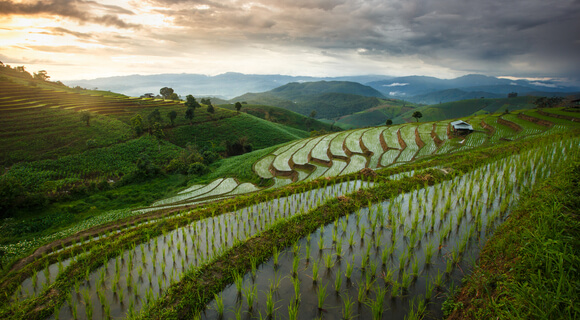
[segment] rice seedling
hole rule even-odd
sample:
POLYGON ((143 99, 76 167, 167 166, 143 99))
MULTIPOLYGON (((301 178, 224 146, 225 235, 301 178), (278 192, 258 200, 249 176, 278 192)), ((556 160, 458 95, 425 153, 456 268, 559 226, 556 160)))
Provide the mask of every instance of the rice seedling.
POLYGON ((293 287, 295 295, 295 304, 297 305, 299 304, 301 300, 300 287, 300 280, 296 277, 297 278, 292 278, 293 287))
POLYGON ((430 300, 432 297, 433 292, 434 288, 434 284, 432 282, 428 282, 426 288, 425 298, 426 300, 430 300))
POLYGON ((272 253, 272 257, 274 260, 274 268, 277 268, 278 266, 278 260, 280 257, 280 251, 278 251, 278 247, 274 247, 274 252, 272 253))
POLYGON ((278 290, 280 285, 281 279, 277 272, 274 274, 274 278, 270 279, 269 278, 270 286, 269 291, 274 292, 278 290))
POLYGON ((216 303, 216 307, 215 308, 218 313, 219 317, 223 317, 224 307, 223 297, 214 293, 214 298, 216 303))
POLYGON ((425 264, 427 265, 431 264, 432 257, 433 253, 433 244, 430 242, 429 242, 426 247, 425 250, 425 264))
POLYGON ((375 299, 374 299, 369 303, 367 304, 369 305, 371 309, 372 319, 375 320, 380 320, 384 311, 384 301, 385 293, 386 295, 385 289, 379 288, 376 291, 375 295, 375 299))
POLYGON ((288 307, 289 320, 296 320, 298 315, 299 303, 290 303, 288 307))
POLYGON ((353 318, 353 314, 354 302, 350 297, 349 295, 345 295, 341 296, 343 304, 342 313, 342 319, 347 320, 349 320, 353 318))
POLYGON ((351 279, 352 273, 354 269, 354 256, 353 259, 352 263, 347 262, 347 266, 346 268, 345 275, 348 281, 349 280, 351 279))
POLYGON ((419 273, 418 270, 419 266, 417 258, 415 257, 412 264, 412 272, 413 278, 417 278, 419 273))
POLYGON ((334 266, 334 262, 333 259, 332 254, 326 254, 324 258, 324 262, 327 269, 328 270, 329 270, 334 266))
POLYGON ((436 287, 439 288, 441 288, 443 284, 443 273, 440 272, 440 270, 438 270, 437 275, 434 282, 436 287))
POLYGON ((317 305, 319 310, 321 310, 323 309, 324 301, 325 301, 327 296, 326 289, 327 285, 318 288, 317 297, 317 305))
POLYGON ((246 302, 248 306, 248 310, 251 311, 253 310, 255 300, 257 295, 256 293, 256 289, 255 285, 253 285, 248 288, 244 288, 244 293, 246 300, 246 302))
POLYGON ((366 299, 366 288, 364 284, 360 283, 359 282, 358 290, 357 299, 359 303, 360 304, 364 303, 366 299))
MULTIPOLYGON (((342 244, 342 240, 339 240, 336 245, 336 252, 337 260, 340 260, 342 258, 343 252, 342 244)), ((309 255, 309 251, 308 253, 307 257, 309 255)))
POLYGON ((300 257, 298 255, 294 255, 292 263, 292 275, 293 277, 297 277, 298 270, 300 261, 300 257))
POLYGON ((252 257, 250 259, 251 265, 251 269, 252 279, 255 279, 257 270, 257 262, 256 258, 252 257))
POLYGON ((243 276, 236 272, 235 271, 233 276, 234 280, 234 284, 235 284, 238 295, 240 295, 242 291, 243 285, 243 276))
POLYGON ((393 270, 386 270, 386 272, 383 271, 382 275, 384 283, 387 285, 393 281, 393 274, 394 274, 393 270))
POLYGON ((398 297, 399 293, 399 290, 400 286, 398 282, 399 281, 394 280, 393 282, 392 280, 391 291, 391 298, 395 298, 398 297))

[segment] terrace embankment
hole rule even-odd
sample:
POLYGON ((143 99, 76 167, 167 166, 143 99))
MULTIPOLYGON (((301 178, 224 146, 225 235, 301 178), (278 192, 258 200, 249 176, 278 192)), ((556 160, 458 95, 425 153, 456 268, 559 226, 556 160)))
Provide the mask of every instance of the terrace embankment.
POLYGON ((517 124, 513 122, 506 120, 500 117, 497 120, 498 123, 508 127, 512 129, 517 132, 519 132, 523 130, 523 128, 517 124))
POLYGON ((522 113, 518 113, 517 117, 521 119, 547 127, 549 127, 553 126, 553 122, 547 120, 541 119, 522 113))
POLYGON ((425 142, 421 139, 418 129, 418 127, 416 127, 415 130, 415 141, 419 149, 423 148, 425 146, 425 142))
POLYGON ((578 122, 580 121, 580 118, 566 115, 557 114, 544 111, 540 109, 538 109, 537 112, 541 115, 557 118, 562 119, 578 122))
POLYGON ((437 124, 438 123, 433 123, 433 128, 430 134, 435 143, 438 148, 445 142, 439 138, 436 132, 437 124))
POLYGON ((482 119, 480 124, 487 132, 488 130, 488 133, 491 137, 494 134, 495 130, 496 129, 492 126, 486 123, 485 120, 482 119))

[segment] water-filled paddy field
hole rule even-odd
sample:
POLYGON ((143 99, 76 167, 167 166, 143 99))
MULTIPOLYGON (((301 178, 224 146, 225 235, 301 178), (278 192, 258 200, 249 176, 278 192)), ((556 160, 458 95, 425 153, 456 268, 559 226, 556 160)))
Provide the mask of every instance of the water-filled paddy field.
POLYGON ((427 313, 437 316, 441 315, 441 306, 450 287, 457 285, 474 264, 480 249, 495 228, 510 212, 521 192, 549 175, 553 167, 566 158, 566 153, 574 144, 570 144, 566 147, 558 146, 511 157, 488 165, 447 182, 406 193, 387 201, 360 208, 303 238, 290 247, 276 252, 269 260, 246 274, 236 276, 234 282, 219 294, 200 316, 205 319, 228 318, 256 318, 309 319, 321 317, 325 319, 343 319, 348 318, 375 319, 388 314, 388 318, 401 319, 427 313))
MULTIPOLYGON (((252 259, 252 271, 237 276, 235 281, 220 292, 199 316, 209 319, 217 318, 222 312, 224 318, 258 318, 272 314, 277 318, 317 318, 334 319, 354 317, 371 318, 381 314, 400 319, 425 311, 437 316, 450 286, 458 285, 477 257, 481 246, 497 225, 508 215, 522 191, 548 176, 579 144, 575 138, 496 161, 447 181, 431 186, 425 185, 387 200, 362 206, 311 233, 287 248, 277 248, 274 255, 262 265, 252 259)), ((136 314, 167 293, 170 286, 182 280, 185 273, 199 269, 221 257, 226 250, 298 215, 307 213, 329 200, 366 188, 381 186, 356 180, 339 183, 323 188, 299 192, 192 222, 185 226, 168 226, 169 231, 132 246, 129 250, 121 250, 111 258, 103 258, 102 267, 90 269, 69 287, 62 302, 55 308, 51 318, 82 319, 124 318, 136 314)), ((11 298, 14 305, 25 303, 35 296, 45 296, 52 285, 70 269, 81 267, 76 262, 85 254, 81 253, 73 258, 47 265, 22 282, 11 298)), ((405 179, 404 174, 390 179, 405 179)))
MULTIPOLYGON (((373 183, 355 180, 278 198, 224 214, 197 221, 185 227, 175 229, 140 245, 134 245, 132 249, 122 252, 115 258, 103 261, 103 267, 91 272, 87 272, 85 279, 76 283, 66 297, 66 303, 54 314, 62 318, 95 319, 111 317, 118 318, 138 311, 143 305, 159 296, 169 286, 180 279, 186 270, 202 266, 239 241, 244 241, 274 224, 300 213, 304 213, 330 199, 361 189, 367 188, 373 183)), ((25 280, 15 293, 13 299, 20 300, 44 293, 48 285, 53 282, 70 262, 68 261, 47 265, 46 270, 25 280)))

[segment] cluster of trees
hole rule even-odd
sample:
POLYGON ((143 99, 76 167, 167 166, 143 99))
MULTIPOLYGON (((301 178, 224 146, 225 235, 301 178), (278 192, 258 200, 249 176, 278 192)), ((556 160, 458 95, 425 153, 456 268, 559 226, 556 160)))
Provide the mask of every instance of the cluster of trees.
POLYGON ((549 97, 551 98, 545 97, 540 97, 535 99, 534 103, 537 107, 538 108, 550 108, 558 106, 563 100, 563 98, 561 97, 549 97))

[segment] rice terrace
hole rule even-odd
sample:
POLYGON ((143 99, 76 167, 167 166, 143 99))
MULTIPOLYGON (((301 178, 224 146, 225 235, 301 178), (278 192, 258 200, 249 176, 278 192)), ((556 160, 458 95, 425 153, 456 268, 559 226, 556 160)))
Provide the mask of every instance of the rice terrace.
MULTIPOLYGON (((0 319, 400 319, 575 318, 580 314, 579 301, 578 208, 580 172, 580 111, 577 98, 483 98, 428 105, 377 96, 375 110, 398 110, 397 121, 356 127, 322 118, 256 102, 187 97, 179 99, 169 87, 162 88, 159 96, 132 97, 104 90, 89 90, 31 76, 23 69, 1 66, 0 114, 3 173, 0 177, 1 241, 0 319)), ((351 83, 323 82, 320 86, 354 87, 351 83)))

